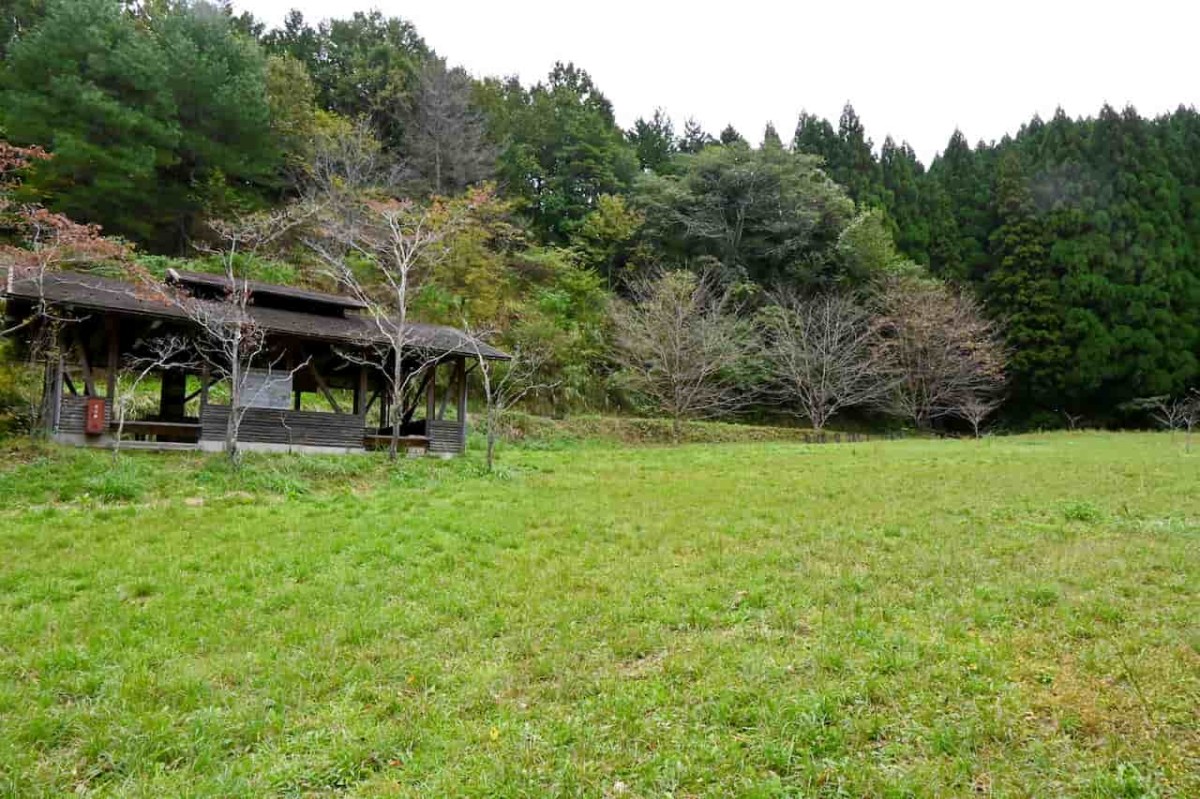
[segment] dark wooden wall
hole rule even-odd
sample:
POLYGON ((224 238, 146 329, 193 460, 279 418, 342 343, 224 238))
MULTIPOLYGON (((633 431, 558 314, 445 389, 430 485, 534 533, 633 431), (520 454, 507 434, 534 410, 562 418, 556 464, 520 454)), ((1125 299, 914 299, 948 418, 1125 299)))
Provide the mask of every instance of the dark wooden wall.
MULTIPOLYGON (((364 420, 360 415, 258 408, 247 408, 241 424, 238 437, 240 442, 351 448, 363 448, 364 420)), ((207 441, 224 441, 230 410, 230 406, 208 404, 201 411, 201 439, 207 441)))
MULTIPOLYGON (((79 396, 63 396, 58 421, 58 432, 70 434, 77 434, 81 435, 85 433, 85 418, 87 397, 79 396)), ((112 422, 112 409, 106 402, 105 411, 106 422, 112 422)))
POLYGON ((465 449, 465 431, 458 421, 446 421, 434 420, 427 423, 427 436, 429 440, 428 452, 442 454, 461 454, 465 449))

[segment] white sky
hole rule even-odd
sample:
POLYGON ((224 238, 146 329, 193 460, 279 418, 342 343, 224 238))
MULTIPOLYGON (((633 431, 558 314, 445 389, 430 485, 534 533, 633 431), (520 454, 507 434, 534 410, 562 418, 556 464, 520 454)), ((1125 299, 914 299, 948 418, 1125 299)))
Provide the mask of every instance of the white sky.
POLYGON ((1119 107, 1131 102, 1145 116, 1200 103, 1200 2, 1155 0, 999 0, 823 1, 815 2, 611 0, 234 0, 234 4, 275 26, 290 8, 299 8, 310 22, 372 8, 410 20, 438 54, 478 75, 518 75, 526 85, 544 77, 556 60, 572 61, 587 70, 614 106, 623 128, 662 105, 681 132, 685 117, 694 116, 714 135, 729 122, 755 142, 770 119, 787 141, 802 108, 835 121, 850 99, 878 148, 887 134, 909 141, 926 164, 958 126, 971 141, 995 139, 1014 131, 1036 111, 1047 119, 1060 104, 1071 116, 1093 115, 1105 101, 1119 107))

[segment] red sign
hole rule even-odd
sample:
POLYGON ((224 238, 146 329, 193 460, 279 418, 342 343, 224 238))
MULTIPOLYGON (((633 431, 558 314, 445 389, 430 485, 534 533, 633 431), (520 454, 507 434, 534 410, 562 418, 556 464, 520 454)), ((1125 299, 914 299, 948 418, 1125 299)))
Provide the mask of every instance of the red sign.
POLYGON ((88 435, 99 435, 104 433, 106 427, 105 412, 106 402, 104 398, 92 397, 87 399, 86 405, 85 424, 85 433, 88 435))

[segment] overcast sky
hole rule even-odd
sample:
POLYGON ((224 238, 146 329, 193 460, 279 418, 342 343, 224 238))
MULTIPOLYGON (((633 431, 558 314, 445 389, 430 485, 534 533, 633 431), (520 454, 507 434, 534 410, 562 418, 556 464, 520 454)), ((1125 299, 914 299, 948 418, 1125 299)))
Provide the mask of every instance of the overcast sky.
POLYGON ((1131 103, 1145 116, 1200 103, 1199 4, 1196 0, 1092 0, 1007 0, 806 2, 625 0, 234 0, 235 6, 277 25, 290 8, 299 8, 310 21, 372 8, 410 20, 437 53, 477 75, 518 75, 527 85, 543 77, 556 60, 571 60, 587 70, 612 103, 623 127, 663 106, 681 131, 683 120, 692 115, 714 134, 730 122, 755 143, 770 119, 787 140, 802 109, 836 120, 844 103, 851 100, 877 147, 887 134, 909 141, 926 163, 943 147, 956 126, 972 141, 995 139, 1015 130, 1036 112, 1048 118, 1060 104, 1072 116, 1094 114, 1105 101, 1119 107, 1131 103))

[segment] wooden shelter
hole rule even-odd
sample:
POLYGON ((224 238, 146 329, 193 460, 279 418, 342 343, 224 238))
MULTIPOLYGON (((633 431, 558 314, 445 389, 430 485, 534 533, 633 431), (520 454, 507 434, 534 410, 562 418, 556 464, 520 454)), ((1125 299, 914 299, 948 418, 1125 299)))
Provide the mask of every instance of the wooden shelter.
MULTIPOLYGON (((403 364, 405 392, 394 392, 388 379, 395 354, 361 302, 345 296, 251 281, 245 312, 270 358, 246 374, 242 395, 239 450, 344 452, 389 446, 393 425, 399 425, 400 443, 411 450, 449 455, 463 452, 466 438, 468 373, 477 358, 505 359, 509 356, 450 327, 413 323, 406 326, 403 364)), ((198 343, 203 337, 194 315, 183 306, 127 281, 83 273, 55 272, 37 278, 8 275, 4 287, 5 312, 10 321, 41 316, 26 328, 28 342, 39 335, 51 337, 45 384, 45 423, 56 441, 90 446, 112 446, 118 427, 113 411, 121 371, 150 341, 173 335, 198 343)), ((125 414, 122 447, 222 449, 231 408, 225 371, 197 346, 185 365, 158 371, 158 407, 125 414)), ((193 301, 218 306, 231 287, 224 276, 170 270, 172 289, 193 301)))

